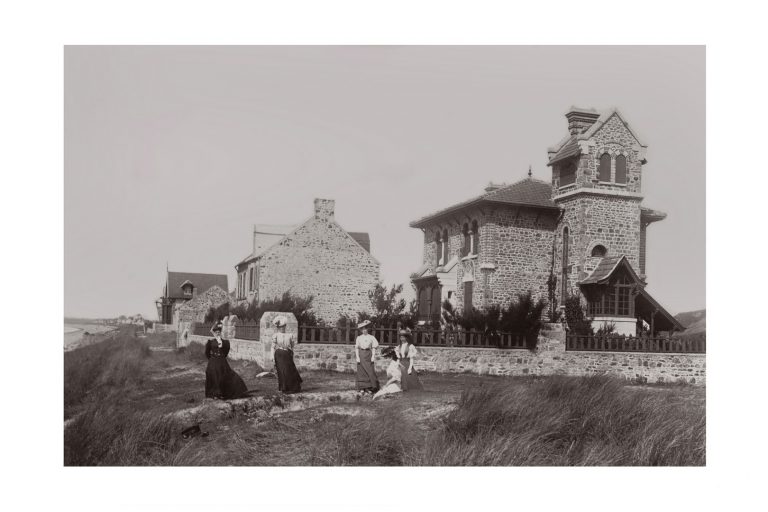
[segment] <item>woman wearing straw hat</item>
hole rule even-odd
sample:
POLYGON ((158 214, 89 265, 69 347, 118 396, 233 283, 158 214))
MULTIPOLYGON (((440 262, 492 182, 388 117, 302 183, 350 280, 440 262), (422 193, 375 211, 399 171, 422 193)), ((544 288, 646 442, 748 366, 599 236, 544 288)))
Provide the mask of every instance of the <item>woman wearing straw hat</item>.
POLYGON ((375 370, 375 350, 379 344, 375 337, 367 332, 371 324, 370 320, 365 320, 356 326, 363 332, 356 338, 355 345, 355 351, 357 366, 357 375, 356 379, 357 389, 362 392, 373 393, 379 390, 379 382, 375 370))
POLYGON ((272 335, 272 342, 273 358, 278 381, 278 385, 279 391, 286 393, 293 393, 300 392, 302 380, 300 375, 295 365, 293 355, 293 349, 295 342, 295 335, 286 333, 287 317, 280 315, 273 319, 273 323, 278 331, 272 335))
POLYGON ((206 371, 205 398, 224 399, 241 398, 248 390, 242 378, 228 365, 227 356, 230 350, 230 341, 222 338, 222 322, 218 322, 210 329, 215 339, 209 339, 205 348, 205 354, 208 361, 206 371))
POLYGON ((413 364, 413 359, 419 353, 412 341, 412 336, 409 330, 401 330, 399 334, 400 343, 396 348, 397 353, 402 370, 402 375, 401 384, 403 391, 423 390, 423 386, 418 377, 413 364))

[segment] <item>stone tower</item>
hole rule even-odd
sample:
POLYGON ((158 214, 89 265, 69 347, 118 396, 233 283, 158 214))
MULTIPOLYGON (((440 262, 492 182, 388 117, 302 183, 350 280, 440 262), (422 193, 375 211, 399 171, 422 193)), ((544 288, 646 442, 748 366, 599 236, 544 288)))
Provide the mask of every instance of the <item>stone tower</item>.
POLYGON ((549 149, 549 165, 552 169, 552 200, 564 209, 555 233, 554 250, 554 269, 558 279, 557 295, 561 305, 566 295, 578 292, 579 282, 589 275, 602 258, 624 255, 641 279, 645 279, 645 228, 652 222, 663 219, 665 214, 641 207, 642 166, 646 163, 646 148, 616 109, 601 114, 594 110, 572 107, 566 115, 569 133, 555 146, 549 149))

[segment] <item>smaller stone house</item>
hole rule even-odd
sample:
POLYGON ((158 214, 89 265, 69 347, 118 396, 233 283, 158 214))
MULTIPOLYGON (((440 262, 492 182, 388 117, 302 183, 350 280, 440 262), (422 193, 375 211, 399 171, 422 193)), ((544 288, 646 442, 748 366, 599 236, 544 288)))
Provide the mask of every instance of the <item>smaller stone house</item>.
POLYGON ((226 292, 228 288, 228 277, 224 274, 211 274, 168 271, 162 295, 156 302, 160 323, 177 325, 179 321, 178 311, 181 306, 206 292, 214 286, 226 292))
POLYGON ((334 323, 342 314, 351 315, 371 309, 368 293, 379 281, 379 262, 370 253, 370 238, 368 233, 348 232, 335 221, 335 201, 326 199, 314 199, 314 215, 298 225, 255 225, 253 233, 253 249, 250 255, 236 265, 237 275, 236 302, 241 303, 268 300, 282 296, 285 291, 300 297, 313 296, 313 310, 320 319, 334 323))

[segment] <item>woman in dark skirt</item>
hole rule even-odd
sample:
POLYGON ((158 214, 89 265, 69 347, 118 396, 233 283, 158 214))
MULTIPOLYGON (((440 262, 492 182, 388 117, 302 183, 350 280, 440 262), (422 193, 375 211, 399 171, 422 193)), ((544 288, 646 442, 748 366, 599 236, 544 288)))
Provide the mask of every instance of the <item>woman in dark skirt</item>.
POLYGON ((401 330, 399 334, 400 342, 396 350, 398 356, 402 371, 401 387, 404 392, 418 390, 422 390, 423 386, 417 375, 415 368, 414 370, 413 359, 419 353, 412 341, 411 333, 406 330, 401 330))
POLYGON ((208 340, 205 350, 205 354, 208 361, 206 371, 205 398, 224 399, 241 398, 248 390, 242 378, 228 365, 227 356, 230 350, 230 342, 222 337, 222 326, 219 321, 212 329, 215 338, 208 340))
POLYGON ((272 335, 272 340, 273 358, 278 381, 278 390, 285 393, 295 393, 301 391, 301 387, 302 379, 295 365, 293 357, 293 348, 295 341, 294 335, 286 333, 286 329, 287 321, 286 317, 281 315, 275 318, 273 322, 278 332, 272 335))
POLYGON ((356 379, 357 389, 364 392, 373 394, 379 390, 379 382, 375 370, 375 350, 378 346, 378 342, 374 336, 368 334, 368 329, 371 323, 368 319, 358 324, 358 329, 362 329, 362 334, 356 338, 355 347, 355 351, 357 366, 357 374, 356 379))

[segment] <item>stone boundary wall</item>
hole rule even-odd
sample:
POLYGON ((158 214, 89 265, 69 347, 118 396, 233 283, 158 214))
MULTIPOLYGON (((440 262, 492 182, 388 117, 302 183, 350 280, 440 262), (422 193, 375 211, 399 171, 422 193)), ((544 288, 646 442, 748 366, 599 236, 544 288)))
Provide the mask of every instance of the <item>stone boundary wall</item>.
MULTIPOLYGON (((706 354, 684 354, 565 351, 564 332, 545 331, 539 339, 539 347, 535 353, 524 349, 418 347, 420 354, 414 363, 417 370, 446 373, 470 373, 511 376, 534 375, 559 375, 582 376, 601 374, 611 374, 641 383, 684 382, 697 385, 706 385, 706 354)), ((329 370, 343 372, 352 372, 356 370, 356 365, 353 345, 313 344, 296 345, 294 360, 299 370, 329 370)), ((255 361, 265 369, 273 369, 270 344, 260 341, 231 339, 230 358, 255 361)), ((377 357, 376 368, 383 373, 388 363, 384 358, 377 357)), ((205 343, 209 337, 189 335, 188 342, 205 343)))

